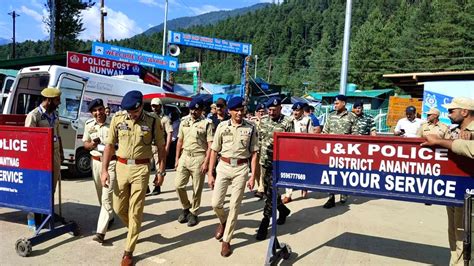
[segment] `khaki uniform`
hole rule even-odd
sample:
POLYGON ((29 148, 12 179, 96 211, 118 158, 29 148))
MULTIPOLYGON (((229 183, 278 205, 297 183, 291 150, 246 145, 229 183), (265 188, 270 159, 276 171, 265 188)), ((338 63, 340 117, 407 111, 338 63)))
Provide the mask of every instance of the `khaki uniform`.
POLYGON ((135 121, 130 118, 126 111, 122 111, 116 113, 112 119, 106 144, 118 145, 118 149, 116 152, 118 159, 116 166, 116 184, 114 184, 114 193, 113 206, 115 212, 125 224, 128 228, 127 242, 125 251, 130 252, 134 251, 142 223, 145 195, 150 174, 150 160, 153 156, 151 144, 153 142, 158 145, 164 145, 164 141, 163 130, 159 119, 144 111, 139 119, 135 121), (126 164, 120 161, 124 159, 130 160, 126 164), (135 160, 142 160, 143 163, 135 163, 135 160))
POLYGON ((459 140, 454 140, 452 144, 452 151, 457 154, 473 159, 474 159, 474 142, 473 140, 469 140, 457 139, 459 140))
POLYGON ((441 138, 449 138, 449 130, 448 126, 443 123, 438 121, 435 125, 435 123, 431 123, 427 121, 423 123, 419 129, 418 128, 417 135, 419 137, 425 137, 428 135, 436 135, 441 138))
MULTIPOLYGON (((173 130, 171 123, 171 121, 169 117, 163 114, 159 115, 155 115, 161 120, 161 125, 164 130, 165 134, 165 145, 166 143, 166 136, 168 136, 172 134, 173 130)), ((158 172, 159 166, 159 158, 158 149, 156 145, 153 145, 152 148, 153 155, 155 166, 155 168, 158 172)))
POLYGON ((109 221, 113 219, 114 215, 113 208, 113 189, 116 176, 115 174, 116 160, 110 161, 108 171, 110 178, 110 186, 104 188, 101 183, 102 155, 105 145, 103 144, 107 139, 110 125, 110 121, 108 118, 101 126, 94 118, 89 120, 85 124, 84 133, 82 141, 84 142, 88 141, 92 142, 94 139, 99 138, 101 142, 95 149, 90 151, 91 157, 92 173, 99 202, 101 207, 97 224, 97 228, 96 232, 100 234, 106 234, 109 221))
MULTIPOLYGON (((311 118, 308 116, 304 116, 304 115, 297 119, 293 116, 293 122, 294 132, 297 133, 313 133, 314 131, 314 127, 313 129, 311 118)), ((285 197, 290 198, 292 197, 293 188, 286 188, 285 191, 285 197)))
POLYGON ((212 122, 204 118, 193 119, 190 114, 182 119, 179 128, 178 139, 181 139, 183 143, 182 147, 183 151, 179 159, 175 181, 175 186, 177 193, 182 205, 183 209, 189 209, 192 214, 196 215, 200 205, 205 174, 200 173, 201 166, 205 160, 208 143, 213 140, 213 129, 212 122), (190 177, 192 177, 193 189, 193 201, 191 205, 187 195, 186 187, 190 177))
MULTIPOLYGON (((249 161, 233 166, 221 159, 216 168, 217 174, 212 199, 212 206, 221 224, 226 223, 223 237, 223 241, 229 243, 232 238, 245 189, 246 180, 249 173, 249 161), (224 207, 225 197, 229 186, 231 186, 231 195, 229 204, 229 213, 226 218, 224 207)), ((221 158, 236 159, 250 159, 253 153, 258 151, 258 147, 257 130, 253 124, 245 120, 239 125, 232 125, 231 120, 220 123, 216 131, 211 149, 221 154, 221 158)))
MULTIPOLYGON (((463 221, 464 217, 463 212, 463 207, 447 206, 448 226, 448 231, 449 243, 451 254, 450 265, 463 265, 463 244, 464 232, 463 221)), ((454 140, 458 139, 461 129, 456 128, 447 133, 447 137, 454 140)), ((471 131, 471 140, 474 140, 474 122, 471 122, 463 131, 471 131)))
POLYGON ((53 157, 54 162, 53 167, 53 192, 54 192, 58 181, 61 175, 60 168, 61 170, 61 155, 59 137, 59 115, 56 110, 52 115, 48 115, 45 110, 40 104, 40 106, 31 111, 27 116, 25 122, 25 127, 48 127, 53 128, 53 140, 54 144, 53 157))

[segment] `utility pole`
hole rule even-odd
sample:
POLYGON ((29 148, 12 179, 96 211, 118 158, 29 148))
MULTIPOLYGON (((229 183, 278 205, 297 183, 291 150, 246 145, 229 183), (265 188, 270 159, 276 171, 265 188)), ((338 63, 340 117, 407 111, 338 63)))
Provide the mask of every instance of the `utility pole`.
POLYGON ((346 4, 345 25, 344 33, 343 50, 341 70, 340 90, 340 94, 346 95, 347 78, 348 74, 349 54, 350 41, 351 27, 352 0, 347 0, 346 4))
POLYGON ((50 54, 53 55, 55 54, 55 37, 56 19, 56 15, 55 0, 50 0, 48 1, 50 8, 51 26, 50 29, 50 54))
POLYGON ((104 5, 104 0, 101 0, 101 9, 100 7, 101 17, 100 34, 100 42, 104 43, 105 41, 104 24, 104 17, 107 16, 107 12, 104 5))
POLYGON ((257 69, 258 59, 258 55, 255 55, 255 68, 254 72, 255 70, 254 75, 254 79, 258 78, 257 77, 257 69))
POLYGON ((267 82, 270 83, 271 74, 272 66, 272 59, 270 56, 269 61, 268 74, 267 78, 267 82))
MULTIPOLYGON (((168 0, 166 0, 165 5, 165 16, 164 21, 163 38, 162 55, 165 56, 166 52, 166 45, 167 29, 167 25, 168 7, 168 0)), ((164 86, 164 70, 161 70, 161 87, 163 90, 164 86)))
POLYGON ((16 17, 20 17, 19 16, 15 11, 11 11, 13 12, 8 13, 12 18, 13 22, 13 26, 12 47, 12 59, 15 59, 16 57, 16 38, 15 34, 16 28, 16 17))

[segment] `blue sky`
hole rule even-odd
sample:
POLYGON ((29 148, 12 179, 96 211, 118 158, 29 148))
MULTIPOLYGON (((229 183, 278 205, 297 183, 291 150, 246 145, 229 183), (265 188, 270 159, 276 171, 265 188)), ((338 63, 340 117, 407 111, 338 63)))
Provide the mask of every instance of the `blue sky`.
MULTIPOLYGON (((140 33, 155 25, 162 23, 164 19, 165 0, 105 0, 105 5, 107 9, 108 15, 105 20, 105 30, 106 38, 120 39, 130 37, 140 33)), ((0 0, 0 38, 8 39, 12 39, 12 18, 7 14, 14 10, 21 16, 16 19, 16 34, 17 42, 28 40, 43 40, 48 39, 48 33, 42 20, 46 13, 44 6, 45 0, 0 0)), ((168 19, 189 16, 193 16, 213 11, 234 9, 244 7, 263 2, 272 2, 272 0, 169 0, 169 8, 168 19)), ((80 36, 81 39, 89 39, 93 40, 98 39, 99 34, 100 12, 99 13, 100 0, 94 0, 97 2, 95 6, 83 13, 83 21, 86 29, 80 36)))

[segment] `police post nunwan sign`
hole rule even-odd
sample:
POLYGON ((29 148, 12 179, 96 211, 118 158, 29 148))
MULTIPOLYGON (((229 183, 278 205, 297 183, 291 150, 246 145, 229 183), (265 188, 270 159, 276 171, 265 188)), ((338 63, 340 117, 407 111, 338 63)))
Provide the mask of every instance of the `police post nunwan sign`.
POLYGON ((92 55, 109 59, 114 60, 136 64, 144 66, 157 68, 174 72, 178 70, 178 59, 174 57, 160 55, 148 52, 117 46, 107 44, 98 42, 93 42, 92 47, 92 55))
POLYGON ((465 194, 474 191, 474 180, 469 177, 474 176, 474 168, 470 159, 458 156, 443 148, 429 148, 420 146, 421 139, 354 136, 322 135, 318 136, 312 135, 278 133, 276 137, 274 158, 276 165, 275 175, 277 186, 303 188, 326 191, 357 194, 372 197, 446 205, 463 205, 465 194))

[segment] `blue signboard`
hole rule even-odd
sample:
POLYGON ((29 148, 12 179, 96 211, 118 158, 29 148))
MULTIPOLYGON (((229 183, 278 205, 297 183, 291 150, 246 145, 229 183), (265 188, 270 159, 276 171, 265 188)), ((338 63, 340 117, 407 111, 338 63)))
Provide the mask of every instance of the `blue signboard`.
POLYGON ((174 71, 174 72, 178 70, 178 59, 174 57, 160 55, 138 50, 96 42, 92 43, 92 55, 96 56, 124 62, 132 63, 144 66, 152 67, 170 71, 174 71))
POLYGON ((174 44, 194 47, 213 50, 224 52, 239 54, 247 56, 252 54, 252 45, 247 43, 241 43, 233 41, 219 39, 210 37, 206 37, 197 35, 179 32, 169 31, 168 40, 169 43, 174 44))

